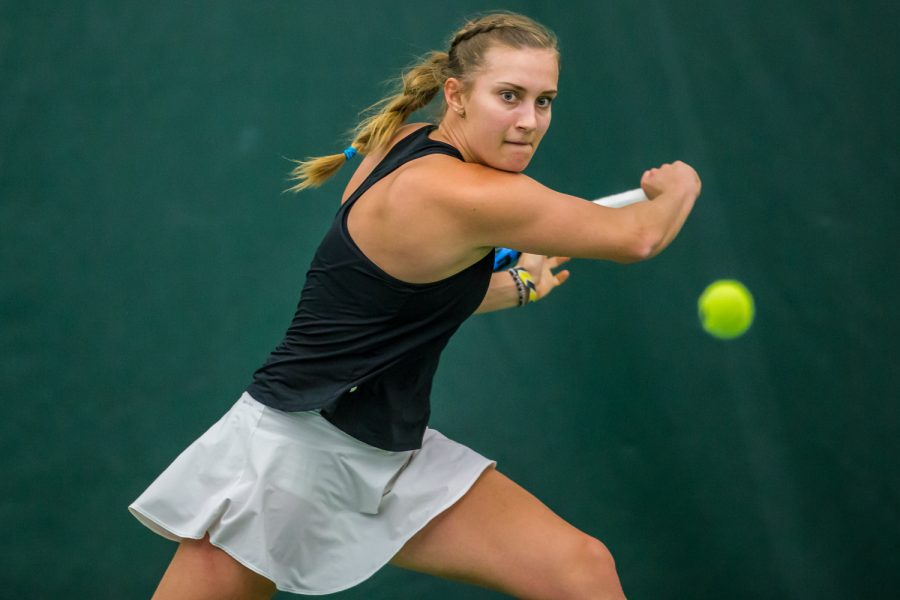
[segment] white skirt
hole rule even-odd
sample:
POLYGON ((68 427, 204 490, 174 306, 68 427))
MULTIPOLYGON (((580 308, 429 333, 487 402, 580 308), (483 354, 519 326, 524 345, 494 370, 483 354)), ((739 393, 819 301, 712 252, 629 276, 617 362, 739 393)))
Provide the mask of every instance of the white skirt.
POLYGON ((462 497, 486 468, 497 464, 428 427, 420 450, 393 452, 373 447, 339 430, 316 411, 284 412, 267 407, 245 393, 225 415, 190 446, 128 507, 132 514, 153 531, 171 540, 200 539, 208 532, 212 543, 247 567, 273 581, 280 591, 317 595, 335 593, 364 581, 385 565, 416 532, 462 497))

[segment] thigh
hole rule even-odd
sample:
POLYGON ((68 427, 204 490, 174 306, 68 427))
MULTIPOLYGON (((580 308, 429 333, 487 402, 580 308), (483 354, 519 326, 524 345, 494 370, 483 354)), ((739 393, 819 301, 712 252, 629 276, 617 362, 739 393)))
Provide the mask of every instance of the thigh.
POLYGON ((602 544, 565 521, 523 488, 493 468, 488 468, 465 496, 447 510, 439 515, 409 540, 391 561, 392 565, 449 579, 482 586, 516 596, 537 598, 560 597, 560 583, 575 566, 584 563, 582 558, 602 544))
POLYGON ((277 589, 271 581, 242 565, 224 551, 210 544, 207 536, 200 540, 185 539, 181 542, 154 595, 152 600, 223 600, 227 598, 241 598, 247 600, 262 600, 271 598, 277 589))

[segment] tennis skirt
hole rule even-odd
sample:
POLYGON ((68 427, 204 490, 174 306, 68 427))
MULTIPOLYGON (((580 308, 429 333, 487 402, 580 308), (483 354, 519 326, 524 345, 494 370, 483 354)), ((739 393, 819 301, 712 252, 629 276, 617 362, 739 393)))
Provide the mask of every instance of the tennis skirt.
POLYGON ((267 407, 245 393, 223 417, 191 445, 128 507, 132 514, 147 527, 170 540, 201 539, 208 532, 211 542, 247 567, 273 581, 279 590, 300 594, 319 595, 338 592, 366 580, 386 564, 416 532, 462 497, 486 469, 496 463, 428 427, 421 449, 396 452, 375 448, 339 430, 316 411, 285 412, 267 407))

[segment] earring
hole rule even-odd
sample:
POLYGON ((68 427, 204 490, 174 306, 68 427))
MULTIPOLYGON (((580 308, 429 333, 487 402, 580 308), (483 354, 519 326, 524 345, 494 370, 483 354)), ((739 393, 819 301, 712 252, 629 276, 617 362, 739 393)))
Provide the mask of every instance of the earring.
POLYGON ((460 108, 455 111, 459 114, 460 117, 464 119, 465 117, 465 110, 462 108, 460 108))

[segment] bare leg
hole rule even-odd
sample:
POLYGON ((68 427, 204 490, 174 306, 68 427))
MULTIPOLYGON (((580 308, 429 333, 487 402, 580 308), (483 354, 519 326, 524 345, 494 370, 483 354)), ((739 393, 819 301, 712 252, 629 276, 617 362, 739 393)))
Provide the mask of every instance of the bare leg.
POLYGON ((262 600, 271 598, 277 590, 272 582, 242 565, 221 549, 211 546, 207 536, 200 540, 182 540, 154 595, 152 600, 262 600))
POLYGON ((436 518, 409 540, 390 563, 396 566, 493 589, 519 598, 536 600, 623 599, 624 595, 611 554, 601 542, 568 524, 528 492, 494 469, 489 467, 462 499, 436 518))

